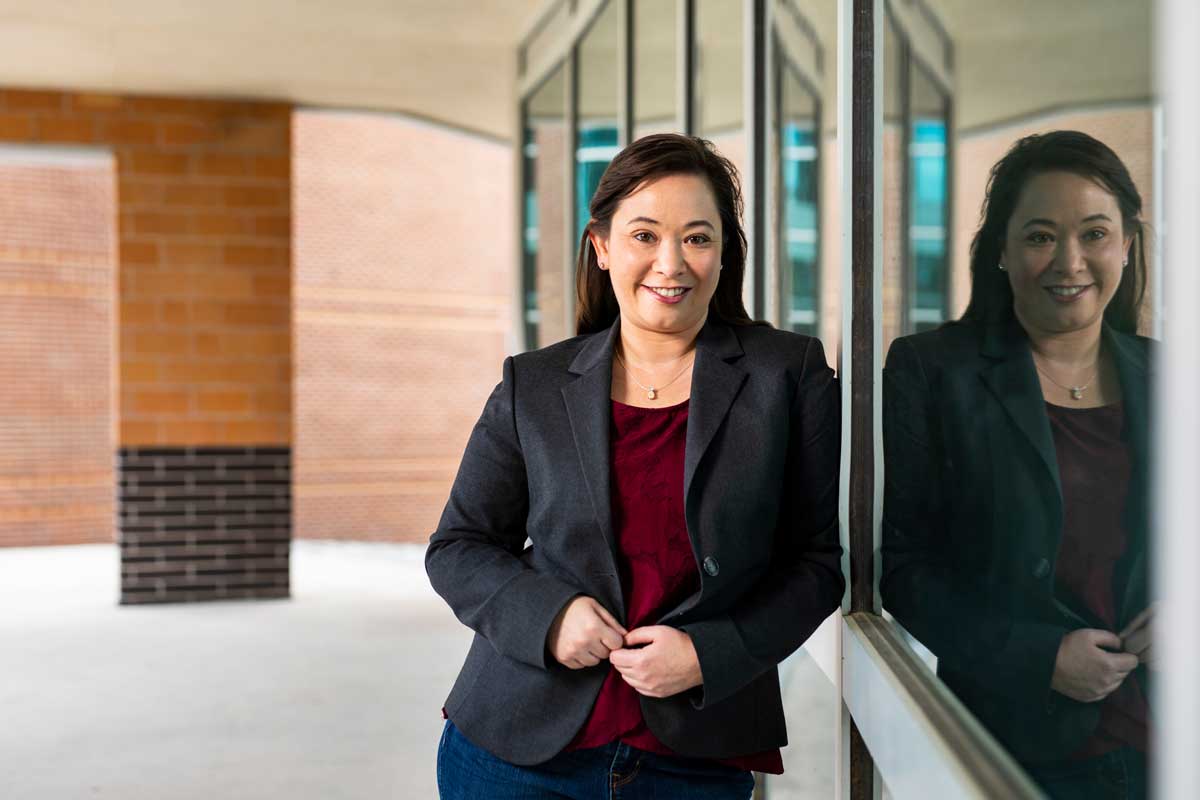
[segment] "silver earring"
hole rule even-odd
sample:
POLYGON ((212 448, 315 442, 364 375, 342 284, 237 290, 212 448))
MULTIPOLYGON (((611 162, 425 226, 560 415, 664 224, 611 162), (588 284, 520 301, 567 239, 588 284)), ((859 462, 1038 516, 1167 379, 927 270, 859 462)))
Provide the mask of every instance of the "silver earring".
POLYGON ((1125 258, 1122 263, 1122 267, 1127 267, 1128 265, 1128 258, 1125 258))
POLYGON ((1002 262, 998 262, 998 269, 1002 271, 1005 271, 1006 269, 1002 262))

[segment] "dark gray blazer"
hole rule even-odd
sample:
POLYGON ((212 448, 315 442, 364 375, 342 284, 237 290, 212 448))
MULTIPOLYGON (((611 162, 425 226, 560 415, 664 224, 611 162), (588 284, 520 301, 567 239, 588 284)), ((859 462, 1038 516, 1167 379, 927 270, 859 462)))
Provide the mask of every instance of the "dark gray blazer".
MULTIPOLYGON (((1055 444, 1028 341, 1017 322, 987 326, 959 323, 896 340, 889 353, 883 375, 886 476, 883 516, 883 574, 880 588, 885 608, 939 657, 938 671, 943 680, 1018 759, 1031 765, 1062 761, 1081 746, 1099 721, 1099 705, 1076 702, 1049 689, 1058 647, 1064 634, 1081 627, 1105 627, 1055 594, 1055 563, 1064 520, 1055 444)), ((1105 328, 1102 339, 1118 370, 1133 471, 1125 520, 1129 548, 1115 575, 1119 627, 1124 625, 1148 604, 1146 555, 1152 341, 1105 328)), ((1144 682, 1147 672, 1141 667, 1134 674, 1144 682)))
MULTIPOLYGON (((840 406, 837 384, 818 340, 761 326, 731 327, 709 319, 697 340, 685 450, 684 484, 685 514, 702 588, 657 621, 688 632, 696 645, 704 687, 664 699, 641 698, 644 719, 658 739, 682 755, 728 758, 785 745, 786 735, 776 665, 799 646, 838 605, 843 594, 838 526, 840 406)), ((506 359, 503 374, 469 440, 448 503, 427 550, 426 566, 433 586, 476 637, 445 706, 448 715, 469 740, 511 763, 535 765, 560 753, 586 721, 610 665, 571 671, 554 661, 545 647, 548 630, 560 610, 574 595, 590 595, 626 623, 610 507, 611 361, 619 324, 607 330, 506 359)))

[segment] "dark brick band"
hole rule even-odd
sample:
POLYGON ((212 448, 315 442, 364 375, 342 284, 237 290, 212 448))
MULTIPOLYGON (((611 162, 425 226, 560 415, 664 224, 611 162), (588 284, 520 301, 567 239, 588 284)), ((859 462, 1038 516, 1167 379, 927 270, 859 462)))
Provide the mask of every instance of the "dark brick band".
POLYGON ((121 604, 288 597, 289 593, 289 555, 292 532, 291 453, 288 447, 168 448, 121 448, 118 453, 118 524, 121 555, 121 604))

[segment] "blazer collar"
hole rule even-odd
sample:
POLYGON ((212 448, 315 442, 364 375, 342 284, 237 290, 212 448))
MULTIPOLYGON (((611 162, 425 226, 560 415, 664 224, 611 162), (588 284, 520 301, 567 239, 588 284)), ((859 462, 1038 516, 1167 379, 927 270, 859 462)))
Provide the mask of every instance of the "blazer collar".
MULTIPOLYGON (((1055 448, 1042 392, 1027 335, 1015 319, 991 324, 984 329, 981 353, 987 361, 981 371, 983 379, 1019 429, 1034 447, 1052 477, 1060 499, 1061 487, 1055 448)), ((1132 336, 1116 331, 1106 324, 1102 327, 1102 341, 1117 367, 1127 422, 1128 437, 1136 459, 1144 463, 1147 451, 1149 402, 1148 395, 1150 364, 1145 351, 1132 336)))
MULTIPOLYGON (((580 377, 561 388, 576 446, 599 528, 614 553, 616 548, 611 512, 610 435, 612 359, 619 338, 620 318, 607 330, 588 337, 568 367, 569 372, 580 377)), ((710 316, 698 335, 693 369, 684 462, 684 496, 686 513, 688 496, 701 460, 726 416, 746 377, 745 371, 731 363, 744 354, 741 344, 733 328, 710 316)))

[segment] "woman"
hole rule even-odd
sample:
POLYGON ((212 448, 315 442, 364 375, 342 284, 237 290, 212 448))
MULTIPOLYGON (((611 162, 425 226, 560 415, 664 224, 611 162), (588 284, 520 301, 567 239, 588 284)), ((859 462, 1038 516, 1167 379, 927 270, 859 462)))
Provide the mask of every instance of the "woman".
POLYGON ((448 718, 439 751, 438 778, 442 798, 641 797, 748 798, 753 786, 752 769, 780 772, 785 730, 776 668, 837 606, 843 593, 838 530, 839 399, 819 341, 751 323, 741 301, 746 249, 736 171, 706 141, 678 135, 655 135, 627 146, 608 167, 593 198, 577 262, 578 337, 509 359, 472 435, 425 563, 433 585, 476 637, 443 711, 448 718))
POLYGON ((894 342, 884 372, 884 427, 886 466, 882 594, 889 611, 936 654, 943 679, 1054 797, 1143 797, 1146 776, 1148 627, 1146 562, 1150 341, 1135 334, 1145 284, 1141 200, 1126 168, 1108 147, 1081 132, 1062 131, 1022 138, 992 170, 981 228, 972 243, 972 298, 961 321, 894 342))

